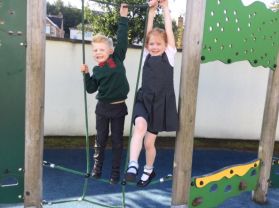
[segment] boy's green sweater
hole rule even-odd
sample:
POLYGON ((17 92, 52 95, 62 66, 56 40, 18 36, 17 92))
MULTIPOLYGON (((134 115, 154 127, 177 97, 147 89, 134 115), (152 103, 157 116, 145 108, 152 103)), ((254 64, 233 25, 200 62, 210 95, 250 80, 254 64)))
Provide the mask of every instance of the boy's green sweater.
POLYGON ((128 41, 128 19, 125 17, 120 17, 118 25, 117 36, 117 43, 114 50, 113 54, 111 54, 106 62, 101 66, 95 66, 93 69, 93 74, 90 78, 90 74, 88 73, 85 74, 86 89, 88 93, 93 93, 97 91, 96 99, 103 102, 110 103, 125 100, 129 91, 129 84, 127 80, 125 68, 123 62, 125 58, 127 49, 128 41))

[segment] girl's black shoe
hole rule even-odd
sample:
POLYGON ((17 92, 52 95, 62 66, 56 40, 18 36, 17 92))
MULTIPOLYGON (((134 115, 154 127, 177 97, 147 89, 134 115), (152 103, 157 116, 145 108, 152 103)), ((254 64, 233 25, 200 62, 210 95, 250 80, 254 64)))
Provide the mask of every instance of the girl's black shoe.
POLYGON ((127 170, 126 169, 125 177, 125 181, 128 182, 135 182, 136 181, 136 177, 138 173, 138 168, 134 166, 129 166, 127 170), (132 168, 136 170, 136 173, 134 173, 128 172, 129 168, 130 170, 132 168))
POLYGON ((155 179, 156 174, 155 174, 154 170, 150 173, 144 172, 142 173, 148 176, 149 176, 147 180, 143 181, 144 180, 139 180, 137 184, 138 187, 145 187, 151 182, 154 177, 155 179))

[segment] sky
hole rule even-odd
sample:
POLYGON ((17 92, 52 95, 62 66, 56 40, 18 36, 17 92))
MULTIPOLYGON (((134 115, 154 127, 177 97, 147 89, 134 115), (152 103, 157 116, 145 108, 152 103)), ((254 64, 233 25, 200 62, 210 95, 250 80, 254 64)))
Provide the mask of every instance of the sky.
MULTIPOLYGON (((169 0, 169 5, 173 19, 177 19, 180 15, 183 16, 185 15, 186 7, 186 0, 169 0)), ((62 0, 67 6, 69 2, 72 6, 79 8, 81 8, 81 0, 62 0)), ((242 0, 244 5, 246 5, 246 6, 254 2, 256 0, 242 0)), ((263 2, 267 5, 268 5, 275 0, 258 0, 263 2)), ((56 1, 57 0, 46 0, 51 3, 52 3, 56 1)), ((86 2, 84 3, 88 2, 88 0, 83 0, 86 2)), ((91 1, 90 3, 92 3, 91 1)))

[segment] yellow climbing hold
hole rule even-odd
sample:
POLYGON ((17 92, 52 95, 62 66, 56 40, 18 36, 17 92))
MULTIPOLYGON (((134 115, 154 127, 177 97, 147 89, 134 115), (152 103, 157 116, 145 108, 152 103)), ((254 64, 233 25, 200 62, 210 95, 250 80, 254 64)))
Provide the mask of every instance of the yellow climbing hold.
POLYGON ((259 166, 260 162, 260 160, 256 160, 247 164, 234 166, 229 167, 214 173, 210 175, 206 175, 195 179, 196 187, 201 188, 205 186, 209 183, 214 181, 218 181, 224 177, 229 178, 233 177, 235 175, 242 176, 246 174, 251 168, 255 168, 259 166))

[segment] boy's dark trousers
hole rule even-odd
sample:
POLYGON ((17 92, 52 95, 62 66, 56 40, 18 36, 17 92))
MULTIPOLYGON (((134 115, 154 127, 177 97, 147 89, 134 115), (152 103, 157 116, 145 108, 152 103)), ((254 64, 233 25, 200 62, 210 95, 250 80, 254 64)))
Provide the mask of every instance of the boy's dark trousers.
POLYGON ((112 163, 111 178, 117 179, 120 175, 121 160, 122 156, 123 146, 123 134, 125 117, 127 114, 127 107, 125 103, 113 104, 104 103, 99 101, 97 104, 95 114, 96 112, 96 125, 97 135, 95 140, 94 164, 93 173, 97 174, 97 175, 101 176, 102 168, 105 156, 105 149, 107 144, 109 132, 109 128, 111 128, 112 150, 112 163))

